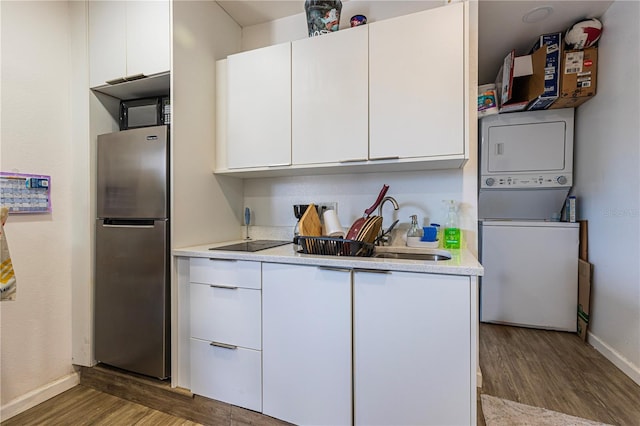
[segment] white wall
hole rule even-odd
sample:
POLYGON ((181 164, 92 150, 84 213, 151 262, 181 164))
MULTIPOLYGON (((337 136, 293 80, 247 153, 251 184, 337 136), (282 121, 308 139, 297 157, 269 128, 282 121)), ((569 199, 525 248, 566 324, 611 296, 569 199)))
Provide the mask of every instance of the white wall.
POLYGON ((213 175, 215 150, 215 61, 239 50, 241 33, 240 28, 215 1, 175 1, 173 5, 172 82, 173 121, 172 126, 172 168, 173 172, 172 201, 172 248, 238 238, 241 224, 242 181, 213 175))
MULTIPOLYGON (((384 209, 384 227, 389 226, 395 218, 408 227, 410 214, 418 214, 420 222, 443 222, 446 215, 443 200, 453 199, 460 203, 460 218, 466 244, 472 252, 477 253, 477 129, 474 103, 468 112, 470 118, 468 131, 470 158, 463 170, 428 171, 395 173, 324 175, 262 179, 249 179, 245 181, 244 202, 253 212, 252 225, 265 226, 289 226, 292 230, 295 223, 292 205, 311 202, 338 202, 338 211, 341 225, 347 228, 374 202, 383 183, 390 184, 388 195, 394 197, 400 205, 400 210, 394 213, 388 203, 384 209)), ((301 14, 242 29, 242 49, 247 50, 307 37, 305 14, 301 14)), ((364 13, 371 22, 439 6, 442 2, 424 1, 400 2, 370 2, 366 11, 357 10, 357 2, 343 3, 341 29, 349 26, 348 20, 353 14, 364 13)), ((469 82, 469 98, 475 101, 477 80, 477 4, 471 4, 470 11, 471 39, 469 45, 469 70, 466 75, 469 82)))
MULTIPOLYGON (((294 40, 302 39, 308 37, 308 33, 303 1, 299 1, 301 13, 269 22, 252 26, 244 27, 242 33, 242 50, 248 50, 294 40)), ((385 0, 367 1, 351 0, 342 2, 342 6, 339 29, 350 28, 350 17, 357 14, 366 15, 368 23, 396 17, 444 5, 443 0, 385 0)))
POLYGON ((640 12, 640 2, 618 0, 610 7, 602 18, 604 29, 599 46, 597 95, 576 110, 575 184, 573 192, 578 198, 578 213, 580 218, 588 220, 589 240, 589 261, 594 264, 593 283, 591 301, 589 342, 602 352, 640 385, 640 261, 640 188, 640 129, 638 117, 640 117, 640 58, 638 49, 640 12))
POLYGON ((17 279, 17 297, 15 301, 0 303, 1 330, 0 367, 2 417, 6 418, 25 396, 65 377, 74 376, 71 360, 71 286, 72 252, 71 241, 73 213, 72 173, 73 167, 70 88, 70 20, 67 2, 25 2, 1 1, 2 58, 1 170, 6 171, 51 175, 52 214, 11 215, 5 227, 17 279))

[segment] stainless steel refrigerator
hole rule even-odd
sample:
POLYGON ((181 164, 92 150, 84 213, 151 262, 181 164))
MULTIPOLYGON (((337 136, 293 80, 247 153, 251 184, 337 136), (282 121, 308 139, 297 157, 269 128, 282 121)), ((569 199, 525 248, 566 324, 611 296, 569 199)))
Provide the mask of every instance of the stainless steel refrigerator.
POLYGON ((170 332, 169 253, 168 126, 156 126, 117 132, 98 136, 97 147, 97 199, 95 289, 95 358, 99 362, 137 373, 160 378, 168 378, 170 370, 170 332))

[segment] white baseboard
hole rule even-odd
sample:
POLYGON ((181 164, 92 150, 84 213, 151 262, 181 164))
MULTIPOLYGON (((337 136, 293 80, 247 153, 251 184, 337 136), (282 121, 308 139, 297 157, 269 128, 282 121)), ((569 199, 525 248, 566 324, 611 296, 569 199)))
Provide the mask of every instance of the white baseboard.
POLYGON ((636 366, 596 336, 589 331, 587 334, 587 342, 590 344, 624 373, 632 379, 636 383, 640 386, 640 367, 636 366))
POLYGON ((79 384, 80 380, 79 372, 75 372, 47 384, 15 399, 0 407, 0 421, 4 421, 33 407, 79 384))

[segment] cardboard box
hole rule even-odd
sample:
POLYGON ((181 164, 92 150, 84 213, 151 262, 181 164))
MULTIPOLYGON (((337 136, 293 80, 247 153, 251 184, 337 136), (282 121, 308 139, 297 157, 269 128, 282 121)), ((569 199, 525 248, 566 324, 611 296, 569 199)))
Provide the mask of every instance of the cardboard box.
POLYGON ((546 46, 546 55, 544 71, 544 92, 527 107, 528 110, 541 110, 549 108, 558 98, 560 94, 560 81, 562 54, 562 33, 553 33, 541 35, 538 40, 531 49, 530 54, 541 48, 546 46))
POLYGON ((584 260, 582 261, 588 262, 588 220, 579 220, 579 259, 584 260))
POLYGON ((593 265, 580 259, 578 269, 578 303, 577 326, 577 334, 584 340, 586 340, 589 318, 590 293, 591 285, 591 280, 593 265))
POLYGON ((563 52, 562 70, 560 86, 560 96, 550 108, 552 109, 563 108, 573 108, 578 106, 595 96, 597 84, 597 47, 591 47, 581 50, 567 50, 563 52))
POLYGON ((516 57, 514 49, 505 57, 503 65, 500 69, 496 81, 496 86, 498 89, 500 101, 499 112, 513 112, 526 110, 530 104, 531 104, 544 94, 544 71, 546 59, 546 48, 541 48, 529 55, 516 57))

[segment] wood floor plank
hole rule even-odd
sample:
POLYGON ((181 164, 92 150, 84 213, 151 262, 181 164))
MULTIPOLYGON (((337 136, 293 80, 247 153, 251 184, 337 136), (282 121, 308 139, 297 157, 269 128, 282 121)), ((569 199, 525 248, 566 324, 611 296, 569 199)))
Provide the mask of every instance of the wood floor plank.
POLYGON ((71 389, 44 402, 33 408, 2 422, 2 426, 67 426, 71 425, 76 426, 151 425, 179 425, 192 426, 197 424, 181 418, 175 417, 97 390, 82 385, 78 385, 71 389))
MULTIPOLYGON (((622 426, 640 426, 640 387, 593 348, 583 342, 575 334, 488 324, 480 324, 480 363, 483 374, 482 393, 591 420, 622 426)), ((284 426, 288 423, 252 411, 192 394, 188 391, 171 389, 169 383, 94 367, 81 373, 81 384, 29 410, 3 422, 1 426, 80 426, 84 425, 99 426, 125 425, 148 426, 156 425, 179 426, 211 425, 220 426, 284 426)), ((485 426, 481 404, 478 403, 478 426, 485 426)))
POLYGON ((230 426, 283 426, 290 425, 292 424, 259 413, 236 406, 232 406, 231 413, 230 426))
POLYGON ((529 405, 545 408, 571 415, 605 423, 634 426, 640 426, 640 387, 593 348, 571 333, 487 324, 480 324, 480 362, 483 375, 483 393, 529 405))

